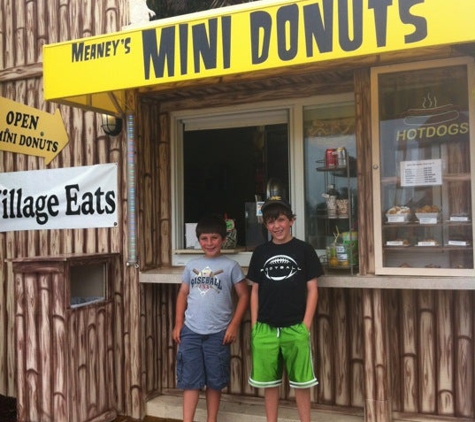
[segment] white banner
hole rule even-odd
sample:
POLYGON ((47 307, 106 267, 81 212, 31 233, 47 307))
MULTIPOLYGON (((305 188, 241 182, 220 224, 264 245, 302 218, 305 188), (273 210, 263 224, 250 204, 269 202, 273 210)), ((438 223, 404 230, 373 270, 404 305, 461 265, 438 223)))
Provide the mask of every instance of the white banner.
POLYGON ((118 197, 117 192, 117 163, 90 166, 6 173, 0 173, 0 232, 27 230, 112 227, 117 226, 118 197))

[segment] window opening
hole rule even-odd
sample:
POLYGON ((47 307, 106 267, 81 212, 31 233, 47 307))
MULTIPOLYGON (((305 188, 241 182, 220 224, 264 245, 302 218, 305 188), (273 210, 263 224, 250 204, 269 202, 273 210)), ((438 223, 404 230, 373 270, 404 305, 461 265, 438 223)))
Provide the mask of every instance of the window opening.
MULTIPOLYGON (((256 201, 265 199, 269 190, 275 191, 276 189, 288 197, 289 187, 289 145, 288 127, 286 123, 265 125, 221 128, 200 130, 185 130, 183 137, 183 187, 184 223, 195 223, 206 213, 216 213, 234 220, 237 233, 237 246, 245 250, 252 250, 258 244, 265 240, 265 233, 255 214, 256 201)), ((182 240, 186 245, 186 239, 182 240)))

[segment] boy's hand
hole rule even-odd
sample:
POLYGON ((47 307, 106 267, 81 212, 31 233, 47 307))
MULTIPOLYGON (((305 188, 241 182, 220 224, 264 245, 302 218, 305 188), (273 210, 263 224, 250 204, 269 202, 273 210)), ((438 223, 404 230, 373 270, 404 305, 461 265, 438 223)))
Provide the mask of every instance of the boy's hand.
POLYGON ((177 324, 173 329, 172 334, 172 339, 178 344, 180 344, 180 336, 181 330, 183 326, 182 324, 180 325, 177 324))
POLYGON ((225 335, 223 339, 223 344, 230 344, 234 342, 236 340, 238 331, 238 327, 236 327, 232 324, 230 324, 227 329, 225 335))

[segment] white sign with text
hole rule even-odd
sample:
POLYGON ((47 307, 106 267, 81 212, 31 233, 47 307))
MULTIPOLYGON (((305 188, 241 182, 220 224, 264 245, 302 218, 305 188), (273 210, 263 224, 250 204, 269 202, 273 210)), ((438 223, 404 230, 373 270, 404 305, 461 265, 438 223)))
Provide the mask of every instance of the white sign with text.
POLYGON ((117 223, 118 198, 117 191, 117 163, 99 165, 6 173, 0 174, 0 232, 27 230, 115 227, 117 223))
POLYGON ((405 161, 401 161, 400 165, 401 179, 401 186, 423 186, 442 185, 442 159, 433 159, 431 160, 405 161))

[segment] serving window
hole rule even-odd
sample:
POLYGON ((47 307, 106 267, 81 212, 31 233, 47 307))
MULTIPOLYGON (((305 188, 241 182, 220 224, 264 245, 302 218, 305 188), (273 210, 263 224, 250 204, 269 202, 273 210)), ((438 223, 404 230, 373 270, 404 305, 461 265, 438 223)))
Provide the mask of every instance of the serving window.
POLYGON ((447 62, 434 62, 433 67, 428 67, 427 63, 374 69, 372 75, 373 103, 373 168, 376 272, 380 274, 450 275, 474 275, 474 235, 473 216, 474 202, 473 183, 473 99, 469 94, 472 90, 473 63, 467 59, 447 62))

